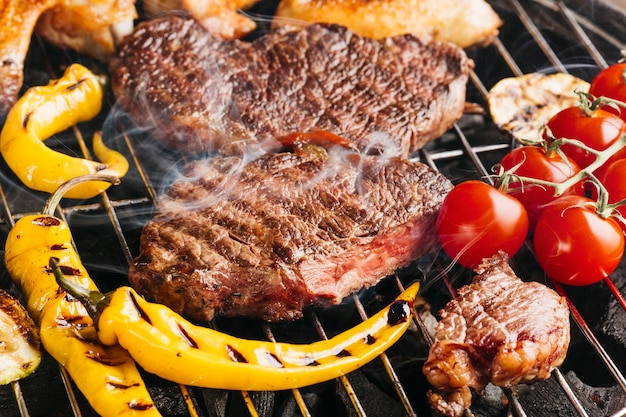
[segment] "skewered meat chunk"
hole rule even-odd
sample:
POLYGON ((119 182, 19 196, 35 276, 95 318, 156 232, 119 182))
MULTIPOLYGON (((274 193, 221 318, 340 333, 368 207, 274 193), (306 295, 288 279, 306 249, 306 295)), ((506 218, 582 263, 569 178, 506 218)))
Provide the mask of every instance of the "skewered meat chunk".
POLYGON ((437 412, 450 417, 459 417, 471 404, 471 388, 480 391, 489 383, 502 387, 509 387, 522 382, 529 382, 547 379, 554 368, 562 364, 565 358, 570 339, 569 326, 569 312, 565 299, 549 288, 539 282, 524 282, 514 274, 504 253, 485 260, 476 270, 477 274, 471 284, 458 289, 458 297, 448 303, 440 313, 441 320, 436 327, 435 341, 431 347, 428 358, 423 367, 423 372, 435 390, 428 393, 431 405, 437 412))

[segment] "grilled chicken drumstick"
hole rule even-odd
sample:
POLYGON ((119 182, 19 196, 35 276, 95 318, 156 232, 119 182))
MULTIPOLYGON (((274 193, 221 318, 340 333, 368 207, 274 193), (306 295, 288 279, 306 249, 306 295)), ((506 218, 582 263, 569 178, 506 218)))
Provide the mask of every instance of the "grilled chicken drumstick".
POLYGON ((87 2, 76 0, 0 0, 0 74, 0 116, 4 117, 16 100, 23 83, 24 61, 29 48, 32 35, 35 30, 48 41, 60 47, 74 49, 79 52, 89 54, 99 59, 103 59, 113 52, 117 40, 133 29, 133 19, 137 16, 133 0, 92 0, 87 2))

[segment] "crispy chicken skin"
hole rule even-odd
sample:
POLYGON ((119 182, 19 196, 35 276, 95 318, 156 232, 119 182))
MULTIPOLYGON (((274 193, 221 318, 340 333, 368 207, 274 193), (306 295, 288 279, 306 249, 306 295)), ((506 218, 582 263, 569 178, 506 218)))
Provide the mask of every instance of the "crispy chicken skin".
POLYGON ((137 14, 134 0, 92 0, 85 2, 74 0, 59 0, 55 6, 43 13, 36 26, 36 32, 42 36, 49 42, 59 47, 74 50, 101 60, 105 60, 115 51, 115 47, 121 38, 132 31, 137 14))
POLYGON ((133 22, 136 12, 133 0, 91 0, 87 2, 75 0, 0 0, 0 84, 0 116, 3 118, 16 100, 23 83, 24 61, 30 45, 31 38, 35 30, 48 41, 60 47, 69 48, 103 59, 114 51, 114 43, 122 36, 132 30, 133 22))
POLYGON ((255 30, 257 26, 255 21, 237 12, 253 5, 259 0, 212 0, 208 1, 190 0, 143 0, 144 10, 148 16, 155 16, 164 12, 180 10, 185 10, 207 29, 226 39, 233 39, 240 38, 250 33, 255 30))
POLYGON ((44 11, 56 4, 58 0, 0 0, 0 8, 0 49, 0 114, 5 115, 14 103, 23 82, 24 59, 29 48, 31 38, 36 22, 44 11))
POLYGON ((489 44, 497 35, 502 22, 491 6, 482 0, 301 0, 281 0, 277 9, 273 25, 280 25, 318 22, 337 23, 348 27, 359 35, 375 38, 379 38, 409 33, 418 36, 440 41, 452 42, 463 48, 489 44))
POLYGON ((561 365, 565 358, 570 339, 569 326, 569 311, 565 300, 545 285, 535 282, 524 282, 517 277, 508 264, 507 256, 501 253, 486 260, 475 270, 477 274, 472 283, 459 289, 457 298, 449 302, 440 313, 441 319, 435 330, 435 341, 431 347, 428 358, 423 367, 423 371, 434 390, 428 393, 430 404, 437 412, 450 417, 459 417, 471 404, 471 388, 480 391, 490 382, 496 386, 509 387, 522 382, 530 382, 548 379, 554 368, 561 365))

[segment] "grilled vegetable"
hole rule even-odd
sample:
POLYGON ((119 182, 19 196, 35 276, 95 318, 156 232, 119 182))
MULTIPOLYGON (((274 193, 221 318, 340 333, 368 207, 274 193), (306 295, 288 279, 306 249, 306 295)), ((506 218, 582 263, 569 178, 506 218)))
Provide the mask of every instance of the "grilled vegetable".
POLYGON ((106 345, 121 344, 144 369, 171 381, 201 387, 238 390, 282 390, 310 385, 333 379, 356 369, 370 361, 398 340, 410 324, 414 300, 420 283, 414 283, 402 293, 390 305, 362 323, 330 339, 307 344, 293 344, 242 339, 207 328, 194 325, 163 305, 148 302, 129 287, 120 287, 111 293, 104 295, 64 276, 63 262, 53 258, 50 265, 61 287, 82 301, 95 318, 99 341, 106 345))
POLYGON ((579 98, 575 91, 587 92, 590 84, 583 80, 565 73, 544 74, 538 73, 530 73, 522 76, 503 79, 493 86, 487 97, 490 113, 494 122, 498 127, 511 133, 514 138, 521 141, 538 139, 539 130, 552 116, 562 109, 576 105, 579 98))
POLYGON ((36 327, 32 319, 19 301, 4 290, 0 289, 0 385, 4 385, 28 376, 37 369, 41 361, 41 355, 39 335, 36 327))
MULTIPOLYGON (((26 298, 28 311, 38 323, 43 346, 68 372, 96 412, 103 416, 160 416, 152 400, 133 360, 128 353, 117 344, 106 346, 98 342, 93 321, 82 304, 61 292, 47 263, 50 257, 58 258, 65 273, 71 276, 74 281, 91 290, 98 290, 89 276, 72 244, 72 238, 68 227, 62 220, 51 215, 59 197, 67 187, 62 187, 50 199, 42 214, 29 215, 20 219, 10 231, 6 241, 5 256, 6 267, 13 280, 19 285, 26 298)), ((99 181, 106 180, 114 182, 116 178, 96 176, 99 181)), ((69 187, 77 181, 70 181, 69 187)))
MULTIPOLYGON (((93 139, 94 153, 101 162, 75 157, 48 148, 44 143, 47 138, 80 122, 92 119, 101 111, 103 90, 98 78, 86 68, 77 63, 67 68, 62 78, 51 81, 48 85, 30 88, 20 99, 9 112, 0 136, 0 152, 11 169, 25 185, 32 189, 52 193, 63 183, 72 178, 83 175, 94 174, 108 175, 122 177, 128 171, 128 163, 122 154, 106 147, 103 143, 100 135, 96 134, 93 139)), ((90 198, 105 190, 111 184, 101 181, 92 181, 79 185, 68 191, 65 197, 72 198, 90 198)))

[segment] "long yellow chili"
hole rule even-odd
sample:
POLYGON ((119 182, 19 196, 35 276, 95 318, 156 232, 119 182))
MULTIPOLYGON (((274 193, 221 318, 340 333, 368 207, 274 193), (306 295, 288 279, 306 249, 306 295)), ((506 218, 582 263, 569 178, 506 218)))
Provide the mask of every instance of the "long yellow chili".
POLYGON ((51 215, 48 211, 53 210, 54 204, 49 204, 42 214, 28 215, 18 220, 7 236, 5 251, 5 261, 8 272, 25 295, 27 310, 39 325, 41 341, 46 351, 64 367, 95 411, 103 417, 114 416, 156 417, 160 415, 131 356, 117 344, 106 346, 98 342, 93 321, 83 305, 61 291, 48 264, 49 257, 56 257, 63 266, 63 270, 75 282, 86 288, 97 290, 96 286, 89 276, 72 244, 72 238, 68 227, 62 220, 51 215))
POLYGON ((401 337, 411 322, 414 299, 418 291, 419 283, 414 283, 398 296, 394 302, 367 320, 352 328, 329 339, 307 344, 295 344, 242 339, 208 328, 194 325, 163 305, 148 302, 129 287, 121 287, 107 295, 88 290, 65 278, 55 259, 50 260, 60 286, 82 301, 95 316, 99 340, 106 345, 118 343, 126 349, 142 368, 163 378, 187 385, 211 388, 238 390, 283 390, 315 384, 344 375, 366 364, 387 349, 401 337))
MULTIPOLYGON (((72 178, 84 175, 96 174, 123 177, 128 169, 128 162, 122 154, 106 147, 102 141, 100 134, 94 135, 93 142, 94 153, 101 162, 75 157, 53 150, 45 145, 44 140, 80 122, 92 119, 100 112, 103 98, 103 89, 98 77, 81 65, 75 64, 67 68, 63 76, 59 79, 51 81, 48 85, 30 88, 10 110, 0 136, 0 152, 11 169, 25 185, 32 189, 52 193, 62 184, 72 178)), ((109 187, 109 183, 101 181, 93 181, 79 185, 68 191, 65 197, 72 198, 91 198, 109 187)))

